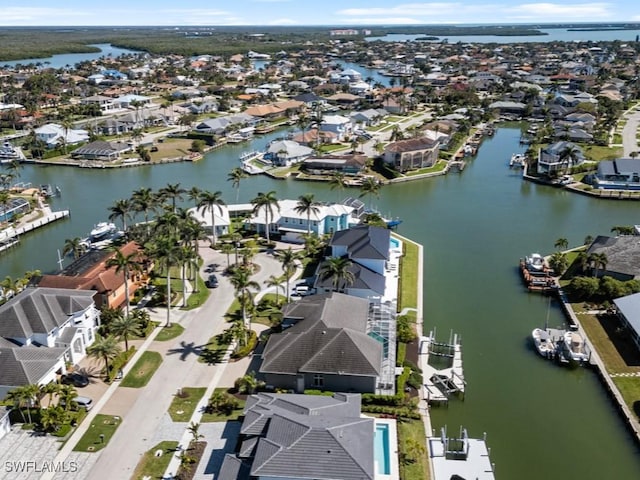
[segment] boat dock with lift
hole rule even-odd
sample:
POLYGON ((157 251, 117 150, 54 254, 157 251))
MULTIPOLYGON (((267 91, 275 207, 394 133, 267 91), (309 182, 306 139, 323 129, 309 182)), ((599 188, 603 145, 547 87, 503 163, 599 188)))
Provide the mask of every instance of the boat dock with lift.
POLYGON ((419 347, 419 360, 423 375, 423 397, 431 404, 447 404, 450 396, 454 394, 464 396, 465 384, 462 361, 462 348, 458 335, 452 333, 448 343, 440 343, 436 341, 434 332, 430 332, 429 336, 421 337, 419 347))
POLYGON ((427 436, 429 458, 434 480, 468 479, 483 480, 495 480, 495 467, 490 458, 490 449, 486 444, 486 433, 482 439, 470 439, 466 430, 461 428, 458 438, 451 438, 447 436, 446 428, 442 428, 440 436, 427 436))

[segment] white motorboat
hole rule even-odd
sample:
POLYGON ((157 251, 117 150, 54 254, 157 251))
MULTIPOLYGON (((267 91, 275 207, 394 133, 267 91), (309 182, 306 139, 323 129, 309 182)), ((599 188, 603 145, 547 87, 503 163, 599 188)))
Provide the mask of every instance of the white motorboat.
POLYGON ((0 163, 9 163, 15 161, 22 159, 21 158, 20 152, 18 148, 14 147, 8 142, 5 141, 0 148, 0 163))
POLYGON ((532 332, 532 336, 536 349, 539 354, 545 358, 553 358, 557 350, 557 345, 548 330, 539 328, 535 328, 532 332))
POLYGON ((544 257, 538 253, 533 253, 526 257, 525 258, 525 265, 528 270, 533 273, 538 272, 542 272, 545 270, 546 264, 544 257))
POLYGON ((519 153, 512 155, 509 164, 510 167, 524 167, 526 161, 526 157, 525 154, 519 153))
POLYGON ((96 224, 90 232, 90 239, 92 243, 103 240, 108 236, 114 234, 117 230, 115 224, 108 222, 101 222, 96 224))
POLYGON ((590 361, 590 352, 581 333, 580 333, 575 329, 571 329, 564 334, 563 341, 563 349, 566 359, 570 362, 574 362, 579 364, 590 361))

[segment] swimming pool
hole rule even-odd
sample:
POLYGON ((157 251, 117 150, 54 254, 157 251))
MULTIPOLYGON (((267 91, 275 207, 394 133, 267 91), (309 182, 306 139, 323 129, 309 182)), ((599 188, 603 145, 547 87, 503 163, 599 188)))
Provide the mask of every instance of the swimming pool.
POLYGON ((391 237, 389 241, 390 243, 390 248, 393 249, 397 249, 400 247, 400 243, 399 240, 396 239, 391 237))
POLYGON ((376 468, 376 474, 388 475, 391 474, 390 455, 389 428, 389 424, 376 424, 376 427, 374 439, 374 456, 376 468))

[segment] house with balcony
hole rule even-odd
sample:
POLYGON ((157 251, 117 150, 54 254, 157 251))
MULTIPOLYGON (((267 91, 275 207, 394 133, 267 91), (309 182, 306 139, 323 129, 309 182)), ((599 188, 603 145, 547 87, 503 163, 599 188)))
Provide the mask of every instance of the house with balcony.
POLYGON ((640 159, 636 158, 623 158, 612 160, 599 162, 595 176, 594 185, 598 188, 603 189, 626 190, 640 190, 640 159))
POLYGON ((334 134, 337 142, 342 142, 348 140, 352 133, 352 124, 350 118, 340 115, 325 115, 323 118, 319 128, 320 132, 326 132, 334 134))
POLYGON ((61 125, 53 123, 48 123, 34 130, 37 139, 46 143, 47 148, 55 148, 64 143, 66 146, 75 145, 89 140, 89 134, 86 130, 80 129, 66 128, 61 125))
POLYGON ((287 167, 301 162, 310 157, 313 153, 313 149, 307 146, 302 145, 292 140, 274 140, 268 145, 265 159, 270 160, 274 165, 287 167))
POLYGON ((573 167, 583 164, 586 160, 580 147, 573 143, 566 141, 560 141, 550 145, 546 148, 540 149, 538 157, 537 170, 538 174, 544 174, 550 176, 558 175, 563 171, 568 171, 573 167), (568 155, 568 152, 573 150, 575 152, 573 157, 568 155))
POLYGON ((423 168, 427 168, 432 166, 437 162, 439 149, 439 142, 430 137, 416 138, 392 142, 385 146, 383 157, 384 162, 401 172, 423 168))
POLYGON ((56 374, 65 373, 67 364, 76 364, 86 356, 86 350, 95 340, 95 336, 100 323, 100 316, 93 299, 95 291, 36 287, 25 289, 0 307, 0 399, 5 397, 7 392, 18 386, 30 384, 45 384, 56 380, 56 374))

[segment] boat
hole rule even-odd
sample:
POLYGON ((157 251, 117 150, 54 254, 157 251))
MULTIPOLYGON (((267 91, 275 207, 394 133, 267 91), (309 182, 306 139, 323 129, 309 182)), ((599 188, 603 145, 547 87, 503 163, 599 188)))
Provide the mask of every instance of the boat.
POLYGON ((535 328, 532 332, 532 337, 537 351, 542 357, 547 358, 552 358, 555 356, 557 349, 557 345, 553 338, 548 329, 535 328))
POLYGON ((577 327, 572 326, 572 328, 564 334, 563 341, 563 350, 566 360, 573 363, 581 364, 590 360, 590 352, 581 333, 577 331, 577 327))
POLYGON ((108 222, 100 222, 94 226, 94 228, 90 232, 89 238, 92 243, 103 240, 108 236, 114 234, 117 230, 115 224, 108 222))
POLYGON ((544 257, 538 253, 533 253, 526 257, 525 258, 525 268, 534 274, 537 273, 543 273, 546 267, 546 263, 544 257))
POLYGON ((0 163, 10 163, 14 161, 20 160, 21 158, 20 152, 18 148, 12 146, 9 142, 5 141, 0 148, 0 163))
POLYGON ((42 184, 44 185, 40 185, 40 189, 41 195, 45 197, 46 198, 52 197, 59 196, 61 192, 61 189, 57 186, 53 186, 49 184, 42 184))
POLYGON ((526 157, 525 154, 519 153, 515 153, 517 154, 512 154, 509 164, 510 167, 524 167, 526 161, 526 157))

